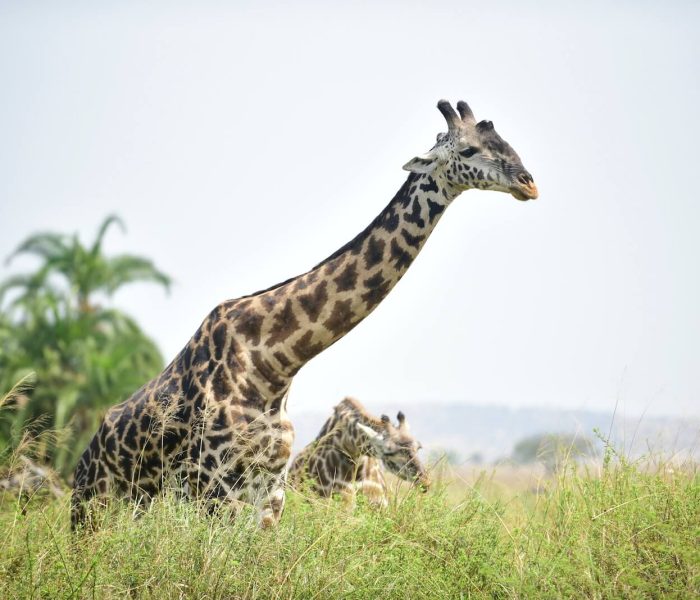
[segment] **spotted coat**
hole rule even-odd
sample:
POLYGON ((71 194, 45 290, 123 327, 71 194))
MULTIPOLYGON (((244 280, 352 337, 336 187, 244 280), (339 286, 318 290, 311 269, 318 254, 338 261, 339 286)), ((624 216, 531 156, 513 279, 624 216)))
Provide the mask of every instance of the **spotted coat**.
POLYGON ((291 484, 301 489, 306 485, 321 496, 328 497, 335 493, 352 502, 357 492, 364 494, 373 505, 387 506, 387 488, 384 476, 384 465, 396 476, 415 483, 425 490, 430 486, 430 479, 418 456, 420 445, 410 433, 403 413, 398 414, 399 427, 392 426, 388 416, 376 417, 367 412, 358 399, 346 398, 335 407, 333 415, 326 421, 317 437, 296 456, 290 469, 291 484))
POLYGON ((72 522, 75 527, 85 521, 85 501, 95 496, 102 498, 111 494, 146 502, 165 488, 215 504, 246 502, 257 507, 261 526, 276 524, 283 510, 287 463, 295 434, 286 412, 287 397, 293 377, 309 360, 344 336, 376 308, 406 272, 451 201, 479 178, 479 187, 503 188, 504 164, 514 173, 526 173, 515 154, 504 154, 497 161, 486 137, 479 154, 467 156, 461 149, 467 143, 474 145, 482 138, 474 126, 458 130, 448 118, 449 131, 426 158, 417 157, 405 167, 412 171, 393 199, 359 235, 308 272, 251 295, 223 302, 212 310, 183 349, 161 373, 120 404, 111 408, 76 466, 72 499, 72 522), (478 159, 479 168, 468 165, 478 159))

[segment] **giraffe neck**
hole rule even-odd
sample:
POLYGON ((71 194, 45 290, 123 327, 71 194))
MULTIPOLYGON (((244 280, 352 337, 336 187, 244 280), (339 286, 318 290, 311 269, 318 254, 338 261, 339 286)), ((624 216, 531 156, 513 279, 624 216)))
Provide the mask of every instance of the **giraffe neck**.
POLYGON ((340 451, 345 458, 355 462, 363 456, 372 454, 371 447, 367 440, 362 437, 356 426, 356 422, 360 422, 365 425, 378 427, 379 423, 377 419, 367 414, 363 408, 359 408, 353 401, 345 399, 336 409, 334 415, 327 420, 317 437, 318 443, 322 446, 333 447, 340 451))
POLYGON ((237 330, 254 351, 262 354, 267 367, 277 379, 291 378, 305 363, 345 335, 374 310, 402 277, 418 254, 446 208, 459 193, 441 174, 425 175, 412 173, 392 200, 365 230, 310 271, 243 300, 237 313, 237 330))

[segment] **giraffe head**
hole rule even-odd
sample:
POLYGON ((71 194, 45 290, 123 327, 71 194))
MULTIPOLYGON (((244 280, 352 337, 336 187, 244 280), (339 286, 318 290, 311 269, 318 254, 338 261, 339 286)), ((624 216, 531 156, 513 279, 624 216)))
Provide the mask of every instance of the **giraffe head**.
POLYGON ((519 200, 535 199, 539 195, 531 174, 526 170, 517 154, 508 143, 499 136, 490 120, 477 122, 469 106, 463 100, 457 103, 458 114, 447 100, 440 100, 437 105, 447 122, 449 132, 438 134, 437 142, 428 153, 414 158, 404 165, 403 169, 416 173, 429 173, 441 171, 448 182, 461 191, 473 188, 498 191, 509 193, 519 200))
POLYGON ((415 483, 425 492, 430 485, 430 478, 418 455, 421 445, 410 433, 408 424, 403 413, 399 412, 397 416, 398 422, 398 427, 394 426, 387 415, 382 415, 381 420, 378 424, 370 426, 357 421, 358 432, 364 439, 364 444, 369 454, 382 461, 391 472, 402 479, 415 483))

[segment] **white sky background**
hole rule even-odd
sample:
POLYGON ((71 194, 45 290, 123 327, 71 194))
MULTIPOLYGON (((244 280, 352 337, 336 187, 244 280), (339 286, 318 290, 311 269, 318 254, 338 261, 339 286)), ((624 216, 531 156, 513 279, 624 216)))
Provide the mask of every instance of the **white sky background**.
MULTIPOLYGON (((456 402, 612 410, 617 398, 624 413, 700 415, 700 203, 697 148, 700 135, 700 11, 696 2, 544 3, 441 2, 437 3, 356 3, 339 8, 327 3, 161 3, 0 3, 0 256, 4 258, 29 234, 40 230, 77 231, 88 241, 105 215, 114 211, 125 219, 129 233, 110 232, 106 248, 146 255, 177 281, 170 296, 141 283, 121 291, 112 302, 135 316, 171 360, 216 302, 249 293, 307 270, 359 232, 387 204, 406 177, 400 165, 430 147, 445 124, 435 105, 438 98, 467 99, 479 119, 490 119, 520 155, 541 190, 539 201, 520 203, 505 194, 468 191, 453 203, 410 271, 384 303, 352 333, 311 362, 296 378, 290 397, 291 410, 328 409, 348 393, 375 407, 423 402, 456 402)), ((0 266, 0 276, 35 266, 27 259, 0 266)))

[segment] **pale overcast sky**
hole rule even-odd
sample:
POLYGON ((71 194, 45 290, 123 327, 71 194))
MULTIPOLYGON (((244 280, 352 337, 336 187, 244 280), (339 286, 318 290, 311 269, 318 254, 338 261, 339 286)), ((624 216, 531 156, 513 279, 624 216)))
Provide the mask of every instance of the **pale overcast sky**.
MULTIPOLYGON (((117 294, 112 303, 134 315, 171 360, 216 302, 249 293, 305 271, 358 233, 388 202, 406 177, 400 165, 430 147, 445 124, 435 105, 438 98, 467 99, 479 119, 489 119, 518 152, 540 188, 540 200, 523 204, 502 193, 465 192, 450 208, 412 268, 390 296, 363 324, 301 371, 290 392, 291 410, 328 409, 348 393, 371 405, 451 402, 612 410, 617 398, 625 413, 700 415, 700 188, 697 182, 700 92, 700 5, 696 2, 558 2, 554 3, 444 2, 338 3, 154 2, 0 2, 0 256, 6 257, 26 235, 39 230, 77 231, 89 240, 104 216, 115 211, 125 219, 129 232, 111 231, 106 249, 147 255, 176 280, 170 297, 151 285, 135 285, 117 294)), ((32 268, 33 262, 17 260, 0 275, 32 268)))

